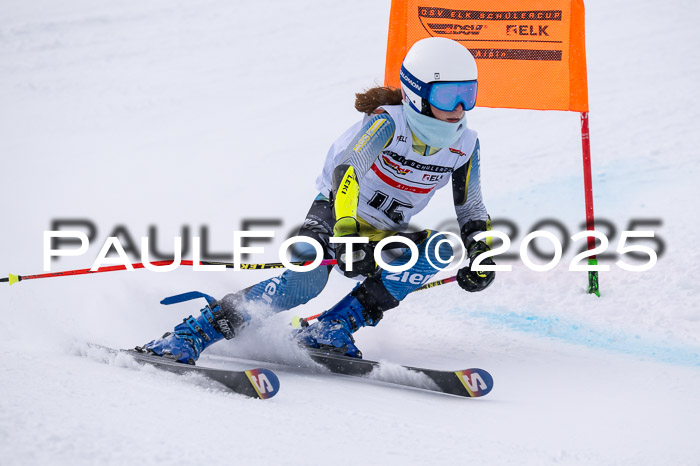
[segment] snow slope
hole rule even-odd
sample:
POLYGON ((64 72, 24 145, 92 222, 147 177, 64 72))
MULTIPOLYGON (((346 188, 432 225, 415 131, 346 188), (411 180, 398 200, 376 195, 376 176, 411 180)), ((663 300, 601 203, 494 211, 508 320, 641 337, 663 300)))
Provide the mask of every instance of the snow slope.
MULTIPOLYGON (((276 367, 283 387, 275 398, 263 402, 229 394, 202 380, 185 380, 86 349, 85 341, 126 348, 155 338, 197 309, 194 303, 163 307, 160 298, 195 288, 219 297, 271 275, 266 272, 195 273, 185 269, 163 274, 141 271, 30 281, 0 290, 3 337, 0 342, 0 452, 1 464, 191 464, 195 462, 258 464, 416 464, 478 461, 487 464, 674 464, 700 465, 700 333, 697 194, 700 51, 695 23, 700 8, 696 1, 587 1, 587 42, 596 215, 625 230, 631 218, 661 219, 656 231, 667 248, 652 271, 634 274, 615 267, 601 276, 602 299, 585 294, 585 276, 565 270, 574 249, 556 270, 536 274, 517 262, 486 292, 469 296, 452 284, 410 296, 376 328, 359 331, 356 340, 367 358, 446 369, 485 367, 495 376, 495 390, 485 399, 466 400, 399 389, 332 376, 302 374, 276 367)), ((53 270, 89 267, 108 234, 122 224, 136 240, 155 224, 159 249, 168 251, 184 225, 194 232, 208 225, 211 252, 231 252, 231 236, 245 218, 280 218, 277 239, 255 260, 276 260, 276 246, 302 219, 314 194, 313 181, 331 142, 360 116, 352 108, 354 92, 382 82, 389 2, 238 2, 32 1, 7 0, 0 5, 0 184, 3 190, 0 271, 25 274, 42 272, 42 234, 56 218, 87 218, 96 223, 99 236, 85 256, 54 261, 53 270)), ((579 231, 583 210, 578 114, 476 108, 468 117, 481 138, 484 199, 493 217, 512 219, 521 230, 514 249, 532 224, 546 217, 558 218, 572 234, 579 231)), ((334 273, 324 294, 307 305, 260 323, 243 338, 217 345, 203 363, 239 367, 224 357, 291 351, 282 331, 291 316, 317 313, 346 293, 353 284, 334 273)), ((416 222, 423 227, 438 226, 453 216, 449 192, 441 192, 416 222)))

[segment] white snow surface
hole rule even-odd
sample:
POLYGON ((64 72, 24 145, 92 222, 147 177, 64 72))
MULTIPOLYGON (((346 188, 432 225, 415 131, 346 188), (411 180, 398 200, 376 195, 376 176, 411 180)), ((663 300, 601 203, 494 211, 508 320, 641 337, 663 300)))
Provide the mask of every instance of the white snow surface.
MULTIPOLYGON (((652 271, 632 274, 615 266, 601 274, 601 299, 585 293, 586 275, 567 271, 573 248, 555 270, 537 274, 516 261, 486 292, 468 295, 453 283, 410 296, 377 326, 357 332, 357 342, 367 358, 386 361, 389 374, 400 364, 456 370, 480 366, 493 374, 496 386, 486 398, 469 400, 324 374, 308 374, 275 366, 282 384, 279 394, 266 402, 232 394, 203 379, 175 376, 88 348, 87 342, 127 348, 153 339, 199 308, 199 303, 159 306, 162 297, 196 289, 219 297, 275 274, 262 271, 195 272, 187 268, 163 274, 143 270, 28 281, 0 289, 0 463, 4 465, 165 464, 453 464, 459 461, 499 464, 700 465, 700 302, 697 198, 700 173, 698 1, 590 0, 586 3, 591 136, 596 215, 624 230, 631 218, 662 219, 654 229, 667 248, 652 271)), ((0 271, 23 275, 43 272, 42 236, 54 218, 87 218, 98 226, 97 238, 84 256, 53 261, 52 271, 90 267, 106 237, 123 224, 136 241, 156 224, 159 250, 170 251, 184 224, 194 234, 207 224, 211 251, 231 253, 233 232, 248 218, 282 218, 275 241, 255 261, 277 261, 277 245, 302 220, 314 195, 314 181, 331 142, 361 116, 353 109, 354 92, 382 83, 390 2, 240 1, 207 0, 202 2, 73 0, 6 0, 0 3, 0 185, 3 190, 0 271)), ((475 108, 467 117, 481 136, 483 196, 493 217, 514 219, 522 231, 512 246, 516 252, 525 230, 542 218, 559 218, 573 235, 584 217, 579 116, 574 113, 475 108)), ((226 358, 263 352, 282 356, 293 350, 284 330, 292 315, 313 315, 337 301, 354 284, 334 273, 324 294, 308 304, 265 320, 237 339, 215 345, 200 364, 249 369, 226 358)), ((421 227, 437 226, 454 215, 447 189, 416 220, 421 227)))

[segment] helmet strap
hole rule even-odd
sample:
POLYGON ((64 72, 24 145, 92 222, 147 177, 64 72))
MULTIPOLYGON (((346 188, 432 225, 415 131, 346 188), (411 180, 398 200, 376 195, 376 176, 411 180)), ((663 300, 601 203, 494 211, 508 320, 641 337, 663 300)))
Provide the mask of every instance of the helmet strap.
POLYGON ((427 99, 421 99, 422 105, 421 114, 424 115, 435 118, 434 117, 434 115, 432 111, 431 106, 427 99))

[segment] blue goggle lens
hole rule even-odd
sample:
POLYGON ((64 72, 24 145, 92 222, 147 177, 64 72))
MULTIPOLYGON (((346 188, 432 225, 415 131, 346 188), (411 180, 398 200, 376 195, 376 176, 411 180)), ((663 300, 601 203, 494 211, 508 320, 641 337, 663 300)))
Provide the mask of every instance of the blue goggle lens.
POLYGON ((433 83, 431 86, 428 102, 440 110, 451 112, 462 102, 465 111, 471 110, 475 106, 477 93, 477 81, 464 81, 462 82, 455 82, 433 83))

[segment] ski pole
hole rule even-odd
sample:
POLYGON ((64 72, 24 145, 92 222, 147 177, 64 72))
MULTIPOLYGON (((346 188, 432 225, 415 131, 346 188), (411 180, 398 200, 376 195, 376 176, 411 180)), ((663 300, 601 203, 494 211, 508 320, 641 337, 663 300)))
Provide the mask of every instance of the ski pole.
MULTIPOLYGON (((127 270, 126 265, 115 265, 113 266, 101 267, 96 270, 86 269, 81 269, 30 275, 19 275, 11 274, 6 278, 0 278, 0 283, 7 282, 12 285, 20 281, 33 279, 50 278, 63 276, 78 275, 127 270)), ((283 268, 286 266, 280 262, 278 263, 238 264, 242 270, 259 270, 268 269, 283 268)), ((230 263, 206 261, 200 261, 200 265, 222 265, 228 268, 234 268, 234 264, 230 263)), ((164 266, 173 264, 173 260, 154 261, 150 265, 157 266, 164 266)), ((336 259, 325 259, 320 264, 321 266, 336 265, 336 259)), ((299 261, 295 262, 290 262, 292 265, 303 266, 309 265, 314 261, 299 261)), ((195 264, 190 260, 182 260, 179 265, 192 266, 195 264)), ((145 268, 144 263, 134 263, 130 265, 135 269, 145 268)))
MULTIPOLYGON (((424 290, 445 284, 456 281, 457 277, 456 276, 452 276, 443 279, 437 280, 427 283, 416 289, 411 292, 415 292, 424 290)), ((308 325, 308 322, 318 318, 322 313, 319 313, 314 315, 304 318, 297 316, 292 317, 292 326, 295 328, 300 328, 308 325)))

